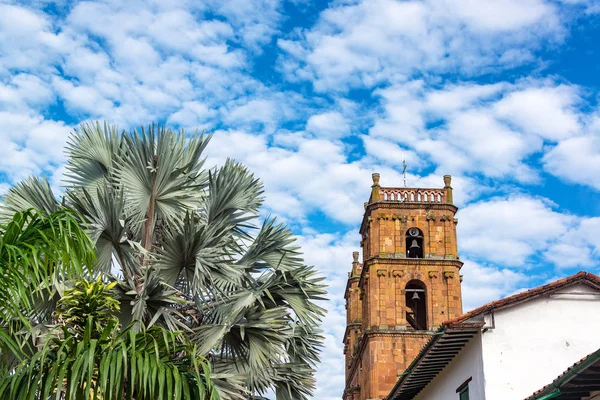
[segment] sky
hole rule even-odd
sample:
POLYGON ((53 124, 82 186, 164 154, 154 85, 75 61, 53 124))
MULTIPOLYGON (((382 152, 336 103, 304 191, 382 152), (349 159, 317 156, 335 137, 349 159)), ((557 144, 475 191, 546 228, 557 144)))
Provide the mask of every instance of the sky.
POLYGON ((28 175, 44 175, 59 189, 64 168, 63 146, 69 133, 82 121, 105 120, 126 129, 157 122, 192 132, 197 129, 215 133, 208 150, 209 165, 221 164, 229 156, 244 163, 265 182, 266 213, 284 220, 297 235, 308 264, 315 265, 328 279, 330 300, 324 325, 325 343, 315 399, 340 399, 344 384, 343 335, 345 327, 344 290, 354 251, 359 249, 359 227, 373 172, 380 172, 382 186, 402 186, 401 162, 406 161, 408 187, 443 187, 442 175, 451 173, 458 212, 459 253, 462 260, 464 310, 584 270, 600 273, 600 46, 600 0, 358 0, 336 1, 280 0, 60 1, 33 0, 22 2, 0 2, 0 193, 28 175))

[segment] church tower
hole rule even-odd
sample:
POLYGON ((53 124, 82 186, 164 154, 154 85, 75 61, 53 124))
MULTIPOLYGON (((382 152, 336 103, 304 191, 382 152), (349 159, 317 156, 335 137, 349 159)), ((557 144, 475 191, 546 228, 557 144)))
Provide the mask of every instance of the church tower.
POLYGON ((378 400, 386 397, 398 379, 425 344, 443 323, 462 314, 461 279, 459 271, 463 264, 458 257, 455 214, 458 208, 453 205, 450 175, 444 176, 444 189, 381 187, 379 174, 375 173, 370 198, 367 202, 360 230, 363 263, 359 262, 359 252, 353 252, 353 262, 345 293, 347 316, 347 325, 344 337, 344 349, 346 364, 346 385, 343 395, 343 400, 378 400))

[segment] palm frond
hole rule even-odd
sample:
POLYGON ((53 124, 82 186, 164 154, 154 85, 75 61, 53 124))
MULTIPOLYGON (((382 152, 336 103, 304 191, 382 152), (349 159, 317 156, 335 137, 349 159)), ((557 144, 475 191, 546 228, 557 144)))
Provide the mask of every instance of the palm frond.
POLYGON ((190 303, 181 297, 178 291, 161 280, 159 275, 155 273, 151 269, 147 269, 142 277, 138 280, 134 286, 126 282, 119 282, 117 289, 121 293, 120 297, 121 305, 129 311, 121 316, 121 322, 128 324, 133 323, 135 329, 139 330, 144 327, 151 327, 156 324, 166 327, 173 331, 179 330, 187 327, 184 323, 185 318, 180 314, 175 306, 190 303))
POLYGON ((129 241, 136 239, 135 235, 143 221, 132 220, 125 213, 125 201, 122 191, 104 184, 92 189, 97 193, 94 197, 87 189, 70 190, 67 194, 69 205, 82 216, 85 222, 85 229, 95 244, 96 253, 99 271, 106 273, 111 272, 115 259, 127 279, 131 279, 139 273, 139 262, 133 254, 129 241))
POLYGON ((141 132, 136 131, 130 135, 126 135, 127 150, 120 159, 115 174, 118 184, 123 187, 132 214, 145 221, 142 237, 142 246, 149 250, 155 225, 158 220, 165 220, 168 224, 180 220, 197 200, 206 184, 206 176, 198 171, 202 163, 201 154, 207 143, 203 137, 192 139, 193 148, 187 147, 184 133, 175 133, 163 126, 152 125, 146 130, 142 128, 141 132))
POLYGON ((236 267, 233 257, 234 250, 237 246, 231 231, 215 225, 207 225, 200 222, 194 214, 189 213, 182 222, 164 233, 162 247, 157 250, 155 266, 162 277, 171 285, 181 282, 181 289, 193 296, 201 295, 215 285, 219 285, 229 282, 239 284, 241 280, 241 268, 236 267))
POLYGON ((4 195, 0 209, 0 222, 4 223, 10 220, 16 212, 32 209, 40 210, 50 214, 57 211, 61 208, 55 197, 50 185, 45 177, 40 178, 34 177, 30 177, 18 183, 14 186, 4 195))
POLYGON ((236 264, 246 267, 250 273, 258 273, 270 268, 285 271, 290 271, 303 266, 303 260, 299 251, 299 247, 293 244, 296 240, 293 234, 282 224, 277 224, 275 218, 268 218, 264 222, 260 230, 254 239, 251 244, 236 264))
POLYGON ((111 178, 115 162, 123 150, 123 141, 117 126, 110 126, 106 122, 101 126, 99 122, 82 124, 79 129, 72 133, 67 142, 66 151, 68 158, 66 182, 78 189, 86 189, 93 197, 96 193, 96 188, 106 185, 111 178))
POLYGON ((255 227, 249 221, 256 218, 257 213, 263 201, 262 195, 263 191, 263 184, 250 173, 246 167, 231 160, 227 160, 224 166, 209 174, 209 195, 203 198, 203 204, 201 208, 206 214, 206 224, 232 229, 240 235, 245 236, 243 229, 255 227))

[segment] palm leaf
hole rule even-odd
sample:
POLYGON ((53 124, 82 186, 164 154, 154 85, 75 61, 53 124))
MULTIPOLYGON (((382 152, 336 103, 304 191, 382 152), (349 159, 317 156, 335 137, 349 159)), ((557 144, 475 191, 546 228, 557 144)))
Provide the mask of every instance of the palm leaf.
POLYGON ((110 181, 115 162, 123 150, 123 140, 116 126, 111 126, 106 123, 101 126, 99 122, 82 124, 70 137, 67 142, 66 151, 68 158, 66 182, 71 184, 73 188, 86 189, 93 197, 96 193, 96 188, 104 186, 110 181))
POLYGON ((45 178, 30 177, 12 187, 4 196, 0 210, 0 221, 4 223, 9 221, 16 212, 32 209, 40 210, 48 213, 52 213, 57 211, 61 208, 55 197, 53 192, 48 182, 45 178))

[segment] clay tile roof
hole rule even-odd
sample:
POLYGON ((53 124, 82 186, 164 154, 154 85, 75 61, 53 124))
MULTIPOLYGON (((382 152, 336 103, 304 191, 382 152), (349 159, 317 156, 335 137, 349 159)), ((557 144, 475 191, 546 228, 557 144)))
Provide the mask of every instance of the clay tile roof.
POLYGON ((489 311, 508 306, 545 293, 570 284, 580 282, 586 282, 591 285, 600 289, 600 277, 591 273, 583 271, 581 271, 576 274, 533 289, 510 296, 503 299, 491 302, 479 307, 456 318, 444 322, 443 325, 448 325, 465 321, 473 317, 489 311))
MULTIPOLYGON (((598 389, 589 386, 589 379, 594 379, 600 387, 600 382, 598 382, 599 373, 585 375, 586 370, 591 367, 596 367, 600 368, 600 349, 590 354, 578 361, 568 368, 551 383, 538 390, 525 400, 532 400, 539 399, 545 395, 553 393, 558 389, 570 384, 571 387, 565 389, 563 394, 568 395, 569 389, 575 390, 579 393, 583 392, 587 389, 593 390, 598 389), (586 383, 588 383, 584 388, 579 387, 577 381, 578 375, 584 378, 587 378, 586 383)), ((559 392, 563 392, 563 390, 559 390, 559 392)), ((586 397, 582 395, 581 397, 586 397)))

